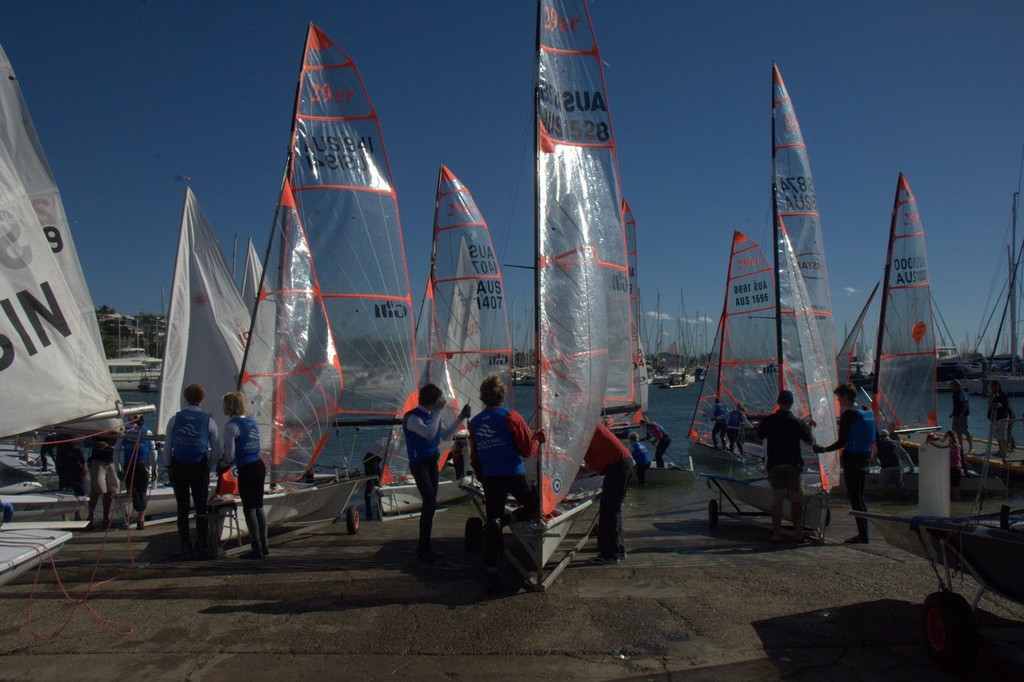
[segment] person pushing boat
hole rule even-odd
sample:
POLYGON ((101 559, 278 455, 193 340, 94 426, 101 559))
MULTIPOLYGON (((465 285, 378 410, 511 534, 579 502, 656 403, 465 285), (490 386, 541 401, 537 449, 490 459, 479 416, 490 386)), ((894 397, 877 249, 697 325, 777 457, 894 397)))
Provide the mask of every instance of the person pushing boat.
POLYGON ((667 431, 657 423, 649 421, 647 417, 642 417, 638 422, 646 428, 646 434, 644 440, 650 440, 655 447, 655 459, 657 468, 664 468, 664 454, 671 443, 671 438, 667 431))

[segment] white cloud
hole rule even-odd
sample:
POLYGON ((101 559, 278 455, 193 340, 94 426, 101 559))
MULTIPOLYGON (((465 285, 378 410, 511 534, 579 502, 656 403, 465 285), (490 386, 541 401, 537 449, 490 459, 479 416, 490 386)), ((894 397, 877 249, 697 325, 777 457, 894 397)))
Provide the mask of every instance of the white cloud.
POLYGON ((845 287, 844 287, 843 291, 848 295, 852 295, 860 292, 859 291, 859 290, 853 287, 849 286, 845 287))

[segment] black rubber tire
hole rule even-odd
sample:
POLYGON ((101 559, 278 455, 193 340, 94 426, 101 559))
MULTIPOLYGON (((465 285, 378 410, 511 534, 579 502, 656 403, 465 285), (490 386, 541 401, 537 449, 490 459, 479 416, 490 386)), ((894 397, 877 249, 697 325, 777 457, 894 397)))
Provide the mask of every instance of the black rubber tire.
POLYGON ((483 544, 484 528, 484 524, 482 519, 478 517, 470 517, 466 519, 464 542, 466 550, 476 551, 481 549, 483 544))
POLYGON ((977 654, 978 633, 971 607, 965 599, 956 593, 945 591, 933 593, 927 597, 924 604, 925 610, 922 621, 926 645, 932 657, 942 665, 961 671, 970 669, 974 664, 977 654))
POLYGON ((713 499, 708 502, 708 518, 709 526, 713 529, 717 528, 719 517, 719 504, 717 500, 713 499))
POLYGON ((346 510, 345 515, 347 532, 351 535, 357 534, 360 526, 360 515, 358 509, 353 506, 349 506, 346 510))

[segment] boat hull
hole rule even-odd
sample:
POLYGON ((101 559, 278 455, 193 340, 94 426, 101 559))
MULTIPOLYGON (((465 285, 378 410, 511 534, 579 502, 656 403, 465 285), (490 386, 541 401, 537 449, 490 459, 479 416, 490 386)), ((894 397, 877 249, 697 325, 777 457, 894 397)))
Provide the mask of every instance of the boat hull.
POLYGON ((84 510, 87 498, 77 496, 69 492, 45 492, 41 493, 26 493, 12 496, 4 500, 13 506, 14 512, 13 520, 18 522, 29 521, 56 521, 61 520, 65 517, 84 510))
MULTIPOLYGON (((718 513, 725 516, 738 515, 770 515, 772 506, 772 492, 767 478, 751 479, 741 479, 711 474, 699 474, 707 480, 709 486, 718 496, 710 502, 717 502, 717 509, 713 511, 709 505, 709 521, 715 526, 718 513), (755 508, 761 514, 744 511, 740 504, 755 508)), ((804 479, 803 517, 802 522, 803 527, 815 533, 819 540, 824 540, 825 529, 830 522, 829 495, 822 490, 816 473, 807 473, 804 479)), ((792 510, 789 501, 784 501, 782 509, 783 518, 793 524, 792 510)))
MULTIPOLYGON (((397 484, 378 486, 377 492, 379 508, 382 515, 391 516, 419 512, 422 507, 422 499, 414 483, 401 483, 397 484)), ((451 503, 465 498, 468 494, 462 488, 459 481, 448 479, 442 479, 438 485, 437 504, 451 503)))
POLYGON ((5 584, 39 564, 43 560, 57 553, 72 536, 71 532, 43 530, 0 530, 0 585, 5 584))

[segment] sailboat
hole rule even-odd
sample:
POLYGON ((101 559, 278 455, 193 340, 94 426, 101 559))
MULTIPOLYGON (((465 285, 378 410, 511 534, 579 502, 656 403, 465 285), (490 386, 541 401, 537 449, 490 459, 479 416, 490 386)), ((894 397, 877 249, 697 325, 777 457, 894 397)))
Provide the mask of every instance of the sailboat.
POLYGON ((875 295, 878 290, 879 285, 877 282, 854 324, 837 354, 837 379, 843 383, 852 383, 858 387, 868 387, 873 391, 874 375, 865 372, 865 362, 862 354, 857 351, 858 345, 865 319, 875 295))
MULTIPOLYGON (((296 96, 289 154, 242 369, 241 388, 246 393, 261 432, 271 483, 292 482, 306 477, 328 446, 333 427, 395 426, 416 392, 411 299, 396 196, 376 114, 354 62, 317 25, 309 24, 296 96)), ((343 506, 354 487, 369 479, 348 479, 333 485, 343 506)), ((351 506, 345 511, 350 531, 358 527, 358 512, 351 506)))
MULTIPOLYGON (((123 413, 151 411, 153 406, 124 408, 107 370, 92 301, 85 282, 58 191, 7 55, 0 49, 0 206, 4 215, 5 267, 0 268, 0 297, 5 313, 0 329, 0 370, 8 393, 18 399, 7 401, 0 415, 0 438, 8 439, 46 427, 59 426, 64 430, 93 433, 120 426, 123 413)), ((0 531, 0 582, 5 582, 56 551, 72 536, 67 531, 13 530, 9 524, 0 531)), ((25 520, 39 504, 59 515, 80 508, 84 501, 68 493, 28 493, 10 497, 16 522, 25 520)))
POLYGON ((247 242, 246 258, 243 270, 243 277, 240 289, 242 300, 248 310, 252 310, 255 304, 258 293, 260 280, 263 268, 262 262, 251 238, 247 242))
POLYGON ((625 232, 629 282, 629 299, 632 325, 631 332, 634 351, 633 368, 634 395, 639 409, 633 416, 633 422, 637 422, 648 410, 650 381, 643 345, 639 285, 639 251, 636 221, 628 201, 622 199, 622 219, 625 232))
MULTIPOLYGON (((527 476, 533 481, 539 499, 537 519, 511 524, 512 533, 528 557, 523 561, 510 548, 506 553, 532 589, 545 590, 588 539, 590 527, 567 542, 570 531, 579 524, 595 500, 593 488, 571 490, 601 414, 607 392, 611 351, 608 336, 608 288, 625 275, 620 263, 625 250, 616 151, 598 47, 587 5, 581 0, 542 0, 538 3, 535 86, 535 234, 536 425, 547 436, 537 455, 526 462, 527 476), (549 570, 548 563, 560 551, 560 559, 549 570)), ((628 390, 628 374, 619 372, 623 390, 628 390)), ((628 341, 630 333, 628 326, 621 329, 628 341)))
MULTIPOLYGON (((435 207, 431 268, 416 327, 419 385, 434 383, 452 398, 446 407, 445 423, 452 423, 463 406, 469 405, 473 414, 483 409, 479 396, 479 386, 488 375, 497 374, 508 385, 511 379, 511 344, 501 272, 487 225, 469 190, 445 165, 439 169, 435 207)), ((383 515, 419 510, 421 500, 410 474, 400 428, 396 429, 388 445, 381 478, 380 508, 383 515)), ((467 495, 453 475, 440 477, 437 503, 451 502, 467 495)), ((450 443, 441 443, 442 456, 439 463, 443 470, 450 443)), ((463 456, 468 461, 468 449, 463 456)))

